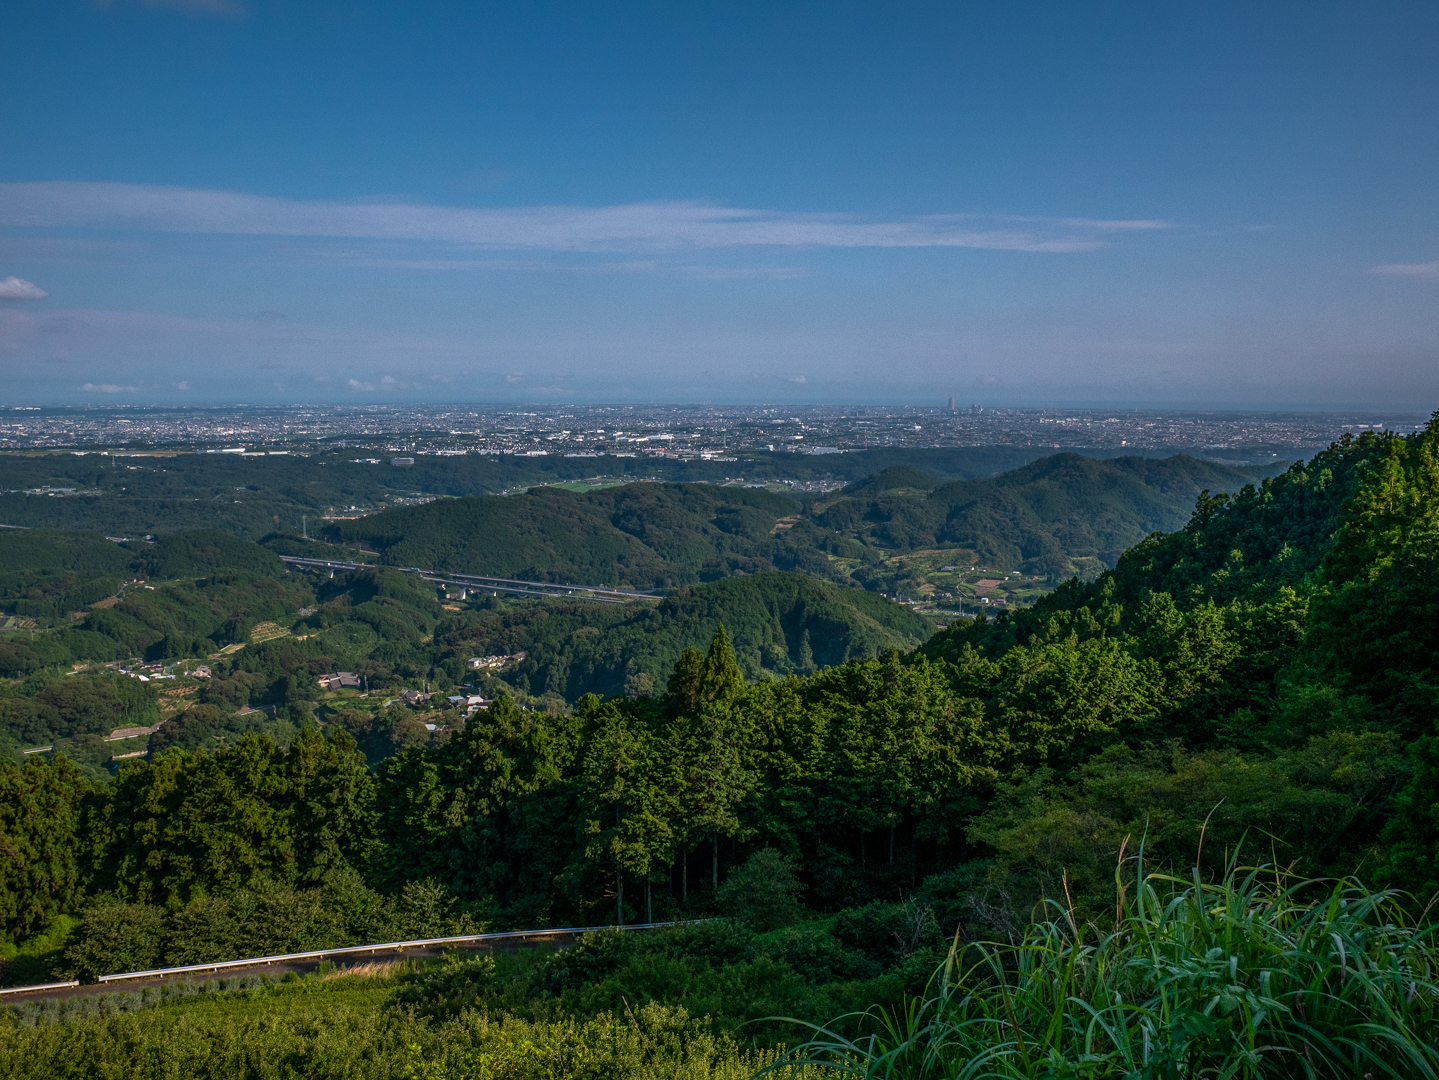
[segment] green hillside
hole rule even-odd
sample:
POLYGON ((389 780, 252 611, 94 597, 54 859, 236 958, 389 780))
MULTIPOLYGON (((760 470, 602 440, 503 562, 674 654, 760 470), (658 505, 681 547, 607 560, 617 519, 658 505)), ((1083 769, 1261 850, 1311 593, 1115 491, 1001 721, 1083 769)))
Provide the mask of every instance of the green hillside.
POLYGON ((8 573, 34 574, 49 571, 61 571, 84 574, 120 573, 127 569, 133 557, 132 550, 120 546, 97 533, 46 529, 0 529, 0 566, 8 573))
POLYGON ((888 493, 916 495, 926 494, 941 485, 941 481, 915 468, 907 466, 890 466, 876 472, 870 476, 846 486, 839 494, 850 497, 877 496, 888 493))
POLYGON ((488 694, 506 692, 545 707, 561 708, 583 695, 646 692, 664 683, 683 649, 706 644, 720 624, 730 627, 743 670, 751 678, 807 671, 888 649, 911 649, 931 633, 931 625, 908 609, 861 589, 842 589, 799 573, 743 575, 683 589, 660 602, 614 607, 585 603, 476 597, 442 608, 430 583, 385 566, 328 576, 291 572, 265 547, 223 533, 202 531, 125 544, 82 534, 19 530, 0 533, 0 555, 46 566, 0 576, 0 604, 25 619, 24 628, 0 637, 0 747, 11 751, 59 742, 67 753, 90 766, 102 765, 110 752, 96 740, 119 727, 165 723, 150 744, 196 748, 258 729, 287 739, 296 725, 366 704, 366 720, 348 719, 374 759, 429 736, 405 708, 374 719, 384 700, 405 687, 443 689, 479 678, 488 694), (132 659, 161 663, 185 659, 209 664, 215 678, 140 683, 99 666, 132 659), (376 696, 364 703, 320 693, 315 676, 337 670, 361 671, 376 696), (470 656, 520 653, 528 658, 497 675, 466 670, 470 656))
POLYGON ((812 520, 818 525, 839 534, 902 551, 951 545, 972 551, 980 563, 995 570, 1016 570, 1057 582, 1081 570, 1084 559, 1112 566, 1119 554, 1151 532, 1172 530, 1184 524, 1200 491, 1237 491, 1255 479, 1251 473, 1182 456, 1160 459, 1128 457, 1100 461, 1070 453, 1047 457, 995 477, 939 485, 908 470, 888 470, 845 490, 841 499, 825 504, 812 520))
POLYGON ((727 574, 736 569, 771 569, 771 562, 753 563, 776 554, 771 534, 777 520, 797 511, 792 500, 763 490, 707 485, 636 484, 579 493, 553 488, 535 488, 520 496, 448 500, 328 525, 323 536, 334 543, 358 544, 380 551, 385 564, 551 581, 661 588, 727 574))
POLYGON ((750 482, 831 479, 849 483, 892 465, 907 465, 947 479, 988 476, 1040 457, 1042 449, 1002 447, 957 447, 925 449, 882 449, 835 455, 755 452, 738 463, 603 456, 596 458, 419 455, 412 467, 392 468, 384 457, 356 460, 354 452, 240 458, 236 455, 175 452, 118 459, 99 454, 0 453, 0 525, 59 528, 131 536, 216 527, 254 540, 274 531, 300 534, 306 522, 313 528, 324 514, 381 511, 401 499, 474 497, 606 476, 614 481, 656 481, 721 484, 738 475, 750 482))
MULTIPOLYGON (((300 535, 307 525, 313 531, 322 516, 373 512, 407 504, 402 500, 483 496, 605 477, 608 483, 656 481, 721 485, 739 478, 748 483, 809 482, 819 480, 851 484, 891 467, 915 470, 944 482, 993 476, 1055 452, 1037 447, 894 448, 821 455, 759 452, 741 454, 739 462, 601 456, 597 458, 418 455, 412 467, 392 467, 384 457, 355 460, 355 451, 256 457, 176 451, 121 458, 95 453, 0 453, 0 525, 81 530, 131 537, 198 529, 219 529, 255 540, 276 531, 300 535)), ((1101 459, 1115 456, 1112 450, 1077 451, 1101 459)))
POLYGON ((798 573, 765 573, 683 588, 655 606, 597 610, 595 605, 551 603, 508 612, 478 611, 454 617, 435 637, 447 657, 524 653, 528 656, 504 676, 513 685, 532 693, 553 692, 573 701, 587 692, 608 695, 640 690, 651 692, 666 682, 684 648, 706 648, 718 625, 727 627, 741 669, 747 679, 806 672, 891 649, 911 649, 932 634, 933 625, 906 608, 864 590, 840 588, 798 573))
POLYGON ((385 564, 554 581, 659 588, 772 569, 795 570, 871 588, 901 588, 908 570, 878 565, 895 553, 940 547, 964 552, 991 571, 1015 570, 1056 583, 1078 572, 1091 576, 1149 533, 1181 526, 1201 490, 1237 491, 1253 479, 1250 473, 1185 457, 1095 459, 1061 453, 996 477, 943 484, 907 466, 889 467, 810 508, 798 509, 790 499, 763 490, 690 484, 636 484, 581 493, 552 488, 534 488, 522 496, 448 500, 330 524, 322 535, 331 543, 375 550, 385 564))
MULTIPOLYGON (((0 558, 15 570, 0 574, 0 605, 20 626, 0 646, 0 674, 17 680, 0 709, 0 740, 14 748, 94 735, 119 712, 185 723, 168 737, 187 745, 248 730, 262 720, 235 721, 239 708, 268 709, 263 722, 305 723, 321 705, 313 677, 337 669, 362 671, 373 690, 461 684, 468 656, 526 652, 526 660, 482 685, 557 708, 586 694, 634 693, 664 683, 683 649, 703 644, 719 623, 729 627, 746 678, 804 672, 924 641, 929 626, 912 612, 864 590, 836 588, 823 579, 921 595, 952 589, 966 603, 978 604, 977 580, 1012 565, 1053 579, 1102 562, 1114 548, 1177 521, 1203 488, 1239 490, 1244 474, 1185 458, 1095 460, 1059 454, 992 479, 929 487, 909 469, 892 468, 815 512, 797 513, 793 501, 763 490, 709 485, 637 484, 578 493, 543 487, 518 496, 444 500, 330 525, 332 545, 272 537, 281 550, 341 556, 363 544, 385 564, 538 579, 682 589, 656 606, 618 608, 473 598, 458 610, 442 610, 431 586, 393 570, 367 569, 329 579, 292 573, 267 548, 216 529, 115 543, 99 535, 51 530, 0 530, 0 558), (183 694, 101 709, 93 725, 45 687, 72 664, 209 659, 221 678, 183 694), (953 565, 971 556, 986 565, 977 570, 953 565)), ((416 738, 396 713, 366 750, 381 755, 416 738)), ((105 675, 72 676, 83 702, 112 694, 105 675)), ((1032 580, 985 586, 988 599, 1039 594, 1032 580)), ((85 752, 99 762, 102 746, 85 752)))

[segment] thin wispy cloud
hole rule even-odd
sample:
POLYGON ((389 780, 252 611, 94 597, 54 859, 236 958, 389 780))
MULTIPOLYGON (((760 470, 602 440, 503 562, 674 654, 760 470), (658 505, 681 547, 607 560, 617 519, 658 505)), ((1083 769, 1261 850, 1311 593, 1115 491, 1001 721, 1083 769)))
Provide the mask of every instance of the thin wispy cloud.
POLYGON ((365 269, 431 271, 485 271, 595 275, 606 274, 656 274, 716 281, 761 279, 784 280, 809 276, 809 268, 801 266, 742 266, 693 265, 653 258, 616 260, 608 259, 585 261, 578 259, 563 260, 539 258, 477 258, 461 259, 384 257, 363 252, 355 253, 337 248, 314 255, 319 262, 334 262, 365 269))
POLYGON ((1413 264, 1390 264, 1373 267, 1371 272, 1377 274, 1399 276, 1431 280, 1439 280, 1439 260, 1434 262, 1413 264))
POLYGON ((444 242, 490 249, 553 251, 675 251, 740 247, 921 248, 950 247, 1054 253, 1082 252, 1106 245, 1112 235, 1169 228, 1166 221, 1015 217, 999 218, 960 214, 931 215, 892 221, 865 220, 855 215, 806 213, 723 207, 696 202, 652 202, 603 207, 547 206, 475 209, 396 203, 355 203, 293 200, 221 191, 111 183, 45 182, 0 185, 0 225, 33 228, 104 228, 199 234, 255 235, 444 242))
POLYGON ((9 276, 0 281, 0 299, 10 299, 31 300, 44 299, 49 295, 46 291, 28 281, 15 276, 9 276))
MULTIPOLYGON (((203 15, 237 16, 246 14, 246 7, 237 0, 138 0, 139 6, 152 9, 165 9, 203 15)), ((96 0, 96 7, 104 10, 127 5, 109 0, 96 0)))

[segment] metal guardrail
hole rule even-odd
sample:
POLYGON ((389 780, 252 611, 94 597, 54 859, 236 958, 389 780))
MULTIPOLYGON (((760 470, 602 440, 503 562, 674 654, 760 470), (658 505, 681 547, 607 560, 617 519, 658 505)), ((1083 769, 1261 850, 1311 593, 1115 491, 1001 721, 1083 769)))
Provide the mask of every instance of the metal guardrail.
MULTIPOLYGON (((99 976, 96 982, 103 983, 140 978, 164 977, 168 975, 217 970, 351 955, 466 943, 482 943, 573 935, 616 928, 612 925, 602 925, 489 933, 360 945, 295 953, 207 963, 99 976)), ((663 928, 680 924, 673 921, 658 923, 636 924, 617 928, 621 930, 663 928)))
MULTIPOLYGON (((125 741, 132 738, 140 738, 140 733, 120 736, 106 736, 101 741, 105 743, 120 741, 125 741)), ((55 750, 53 745, 25 749, 21 750, 22 755, 44 752, 55 750)), ((151 734, 159 727, 158 723, 152 728, 145 730, 141 734, 151 734)), ((134 755, 121 755, 125 757, 134 755)))
POLYGON ((406 568, 407 571, 426 575, 445 576, 456 579, 455 584, 474 584, 481 588, 492 587, 496 585, 521 586, 551 590, 568 595, 578 592, 584 592, 627 599, 657 599, 660 595, 650 591, 620 588, 609 586, 578 585, 569 583, 543 582, 463 573, 444 573, 440 571, 406 568))
MULTIPOLYGON (((632 600, 659 599, 658 594, 641 590, 631 590, 612 587, 565 584, 459 573, 450 574, 416 567, 388 567, 401 572, 418 574, 426 581, 483 590, 552 597, 571 597, 575 599, 625 603, 632 600)), ((348 571, 377 565, 350 561, 319 559, 290 556, 278 556, 287 565, 317 569, 342 570, 348 571)))
POLYGON ((75 987, 81 985, 77 979, 68 981, 34 985, 17 987, 0 988, 0 995, 40 991, 75 987))
MULTIPOLYGON (((501 932, 361 945, 157 969, 98 976, 97 982, 103 984, 142 978, 162 978, 171 975, 212 971, 305 960, 319 960, 332 957, 453 944, 494 942, 573 935, 610 929, 632 930, 666 928, 682 924, 676 921, 634 924, 620 927, 609 925, 501 932)), ((0 994, 14 994, 75 987, 80 985, 79 980, 6 988, 0 988, 0 994)))
POLYGON ((437 584, 462 586, 467 589, 494 592, 504 592, 517 595, 550 598, 568 598, 586 601, 614 604, 626 604, 633 597, 604 594, 582 587, 557 586, 552 588, 532 588, 521 585, 510 585, 486 582, 478 583, 473 580, 457 580, 453 577, 436 576, 422 571, 420 575, 423 580, 437 584))

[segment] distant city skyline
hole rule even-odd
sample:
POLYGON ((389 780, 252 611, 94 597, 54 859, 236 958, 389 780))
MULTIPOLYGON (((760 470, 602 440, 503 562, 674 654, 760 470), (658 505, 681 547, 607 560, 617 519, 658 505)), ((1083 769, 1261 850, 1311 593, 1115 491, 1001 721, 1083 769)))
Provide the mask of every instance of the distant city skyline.
POLYGON ((586 402, 956 405, 1429 411, 1439 404, 1439 8, 1424 3, 1120 4, 531 4, 507 10, 448 2, 280 4, 279 0, 65 0, 0 10, 0 372, 7 404, 586 402))
POLYGON ((0 410, 0 451, 241 453, 412 452, 423 455, 650 457, 734 461, 733 454, 828 455, 852 451, 968 447, 1025 448, 1034 458, 1069 449, 1100 457, 1186 453, 1232 464, 1265 464, 1302 458, 1349 433, 1416 430, 1428 416, 1397 409, 1383 415, 1354 410, 1340 413, 1210 411, 1029 409, 973 406, 952 410, 946 405, 878 407, 808 406, 731 406, 556 403, 449 403, 417 404, 167 407, 8 406, 0 410))

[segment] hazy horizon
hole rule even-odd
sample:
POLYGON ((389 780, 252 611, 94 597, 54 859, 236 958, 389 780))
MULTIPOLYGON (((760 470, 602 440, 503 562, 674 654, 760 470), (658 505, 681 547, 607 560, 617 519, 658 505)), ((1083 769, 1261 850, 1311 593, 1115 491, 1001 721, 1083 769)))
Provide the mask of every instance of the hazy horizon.
MULTIPOLYGON (((114 410, 217 411, 230 409, 297 410, 471 409, 488 410, 539 409, 553 411, 564 408, 599 409, 749 410, 782 409, 796 412, 865 409, 949 413, 948 401, 808 401, 773 399, 698 400, 580 399, 465 399, 422 398, 385 401, 228 399, 196 400, 143 399, 136 395, 120 401, 114 394, 100 398, 64 402, 0 399, 0 411, 101 411, 114 410)), ((1164 403, 1068 402, 1026 403, 976 400, 955 400, 956 411, 974 409, 1010 413, 1153 413, 1161 415, 1273 418, 1301 417, 1374 418, 1389 417, 1416 424, 1428 421, 1439 409, 1391 408, 1356 403, 1345 407, 1268 406, 1174 405, 1164 403)))

